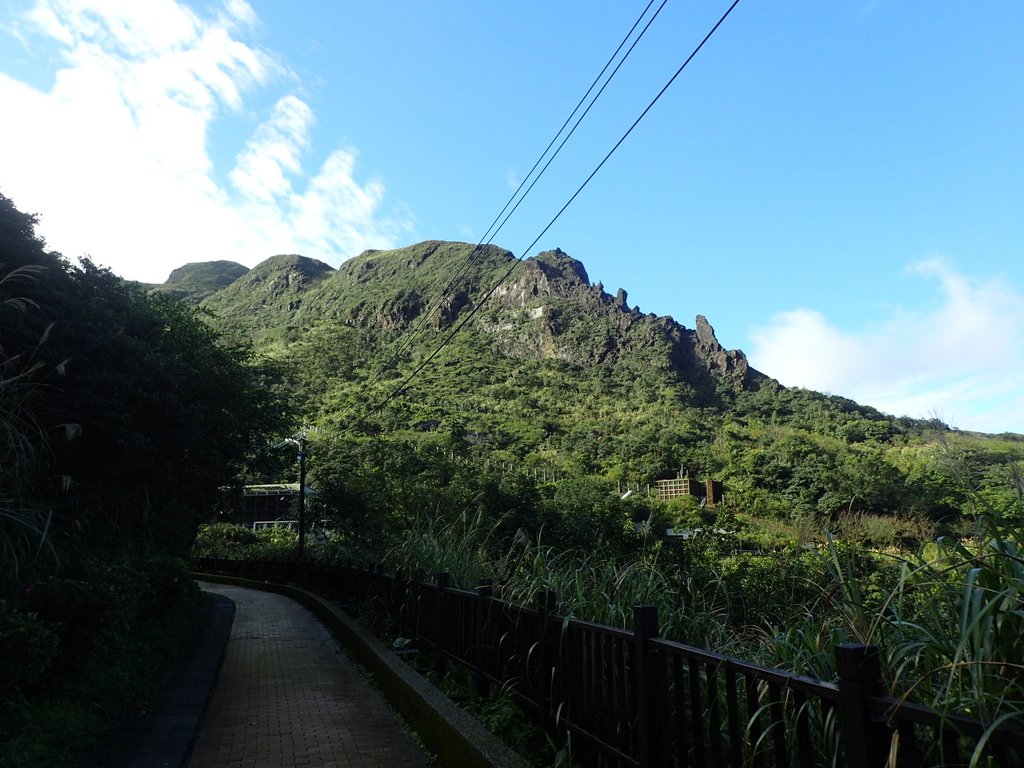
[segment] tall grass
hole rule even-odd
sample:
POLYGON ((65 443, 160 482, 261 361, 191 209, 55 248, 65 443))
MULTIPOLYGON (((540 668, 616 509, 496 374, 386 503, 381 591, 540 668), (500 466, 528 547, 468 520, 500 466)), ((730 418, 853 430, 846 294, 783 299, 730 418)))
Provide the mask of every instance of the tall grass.
POLYGON ((393 568, 419 574, 449 573, 455 586, 473 588, 486 578, 493 582, 496 596, 518 605, 533 605, 542 593, 553 592, 557 600, 556 609, 559 614, 617 627, 631 627, 634 605, 656 605, 665 637, 717 648, 734 647, 741 637, 748 642, 750 633, 737 633, 728 628, 728 601, 724 584, 694 579, 663 559, 661 544, 647 540, 637 556, 622 561, 595 551, 559 550, 543 542, 542 536, 532 539, 520 531, 506 551, 494 555, 492 543, 500 523, 489 522, 482 509, 466 510, 456 515, 422 515, 406 539, 387 553, 384 561, 393 568))
POLYGON ((1024 725, 1024 543, 1020 529, 998 513, 979 517, 973 541, 940 539, 934 559, 921 557, 914 575, 914 587, 925 592, 926 599, 914 599, 912 611, 905 608, 906 599, 895 603, 886 626, 897 641, 891 645, 892 688, 931 705, 975 716, 990 722, 1009 716, 1024 725))
MULTIPOLYGON (((830 539, 829 550, 833 582, 817 615, 772 634, 768 642, 778 665, 827 680, 835 676, 833 648, 836 642, 852 640, 879 646, 883 678, 890 695, 924 704, 942 713, 965 715, 988 724, 988 734, 1008 724, 1024 730, 1024 538, 1020 526, 1023 511, 1019 495, 1016 502, 1000 510, 973 500, 980 513, 968 538, 942 537, 895 561, 890 571, 897 576, 881 590, 856 566, 859 554, 830 539)), ((983 752, 987 735, 971 747, 970 765, 987 765, 983 752)))
POLYGON ((421 513, 404 540, 387 552, 383 561, 396 570, 427 575, 449 573, 455 585, 470 588, 477 586, 482 579, 493 576, 489 543, 501 522, 488 524, 483 507, 471 505, 459 513, 445 515, 441 513, 421 513))
MULTIPOLYGON (((1017 522, 1024 517, 1019 500, 1016 507, 979 515, 970 539, 939 538, 910 553, 868 553, 829 535, 824 552, 827 580, 817 587, 820 598, 792 607, 792 614, 774 627, 736 625, 729 608, 736 602, 735 582, 728 582, 713 568, 695 568, 693 575, 680 570, 659 542, 648 541, 632 559, 620 561, 597 552, 559 551, 538 539, 517 536, 509 550, 494 557, 490 546, 495 528, 480 508, 449 516, 422 517, 407 540, 388 555, 390 565, 424 573, 449 572, 455 584, 472 589, 482 578, 493 578, 499 595, 518 604, 533 604, 541 591, 555 592, 558 613, 613 626, 630 627, 634 604, 656 605, 665 637, 750 658, 823 679, 835 679, 834 645, 851 640, 879 646, 883 661, 883 675, 890 692, 941 709, 993 721, 1024 718, 1024 537, 1017 522)), ((794 585, 793 594, 814 594, 815 584, 794 585)), ((781 578, 799 578, 799 571, 778 570, 781 578)))
MULTIPOLYGON (((0 346, 0 571, 12 581, 17 576, 23 562, 38 557, 44 552, 54 554, 49 542, 51 513, 27 501, 33 481, 48 449, 47 433, 34 414, 32 402, 39 389, 44 367, 35 357, 38 350, 46 341, 48 329, 36 343, 23 350, 14 350, 0 346)), ((30 265, 0 275, 0 290, 9 291, 18 283, 32 280, 40 268, 30 265)), ((33 301, 16 296, 9 296, 0 302, 0 310, 7 312, 25 312, 37 306, 33 301)))

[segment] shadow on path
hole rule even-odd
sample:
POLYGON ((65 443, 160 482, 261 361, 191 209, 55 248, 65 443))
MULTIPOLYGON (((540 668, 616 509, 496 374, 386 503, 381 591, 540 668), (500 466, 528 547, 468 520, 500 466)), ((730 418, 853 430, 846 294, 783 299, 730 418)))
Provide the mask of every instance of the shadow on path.
POLYGON ((119 724, 120 739, 115 733, 106 748, 78 762, 84 768, 177 768, 185 764, 190 754, 227 647, 235 613, 235 605, 231 598, 204 590, 202 611, 196 634, 185 649, 181 658, 147 704, 147 709, 119 724))

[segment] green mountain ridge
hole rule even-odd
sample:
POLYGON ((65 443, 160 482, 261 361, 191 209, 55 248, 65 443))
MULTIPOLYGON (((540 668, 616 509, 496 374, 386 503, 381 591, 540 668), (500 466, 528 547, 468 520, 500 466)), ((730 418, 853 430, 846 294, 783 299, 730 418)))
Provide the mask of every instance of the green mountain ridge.
POLYGON ((625 289, 612 295, 591 282, 583 263, 558 249, 520 260, 501 247, 429 240, 399 249, 368 251, 336 268, 298 256, 276 256, 201 302, 211 324, 230 341, 249 341, 281 367, 278 385, 306 425, 317 428, 330 452, 346 441, 408 445, 569 477, 596 476, 635 487, 680 474, 721 479, 729 490, 730 504, 756 515, 832 518, 843 513, 944 515, 961 504, 946 483, 935 481, 950 450, 967 454, 986 483, 997 484, 1007 464, 1021 457, 1021 438, 959 435, 939 422, 889 416, 847 398, 787 387, 751 367, 741 351, 724 348, 705 316, 697 314, 693 328, 630 306, 625 289))
POLYGON ((189 263, 172 271, 166 282, 162 284, 149 286, 152 291, 190 303, 197 303, 221 289, 229 285, 249 271, 247 267, 232 261, 220 260, 216 261, 189 263))
POLYGON ((628 307, 624 290, 612 298, 600 284, 592 285, 582 263, 557 249, 517 262, 512 253, 494 246, 475 248, 471 244, 430 241, 390 251, 368 251, 333 270, 325 264, 300 257, 275 257, 258 265, 243 278, 207 298, 202 304, 217 316, 217 326, 231 335, 248 337, 259 344, 274 340, 287 344, 326 322, 365 330, 379 340, 408 331, 428 335, 446 333, 468 313, 477 310, 473 326, 466 331, 485 335, 497 353, 510 358, 559 359, 576 366, 619 365, 639 356, 661 370, 707 388, 755 389, 768 378, 750 368, 742 352, 721 347, 708 320, 698 314, 695 329, 688 329, 669 317, 660 317, 628 307), (486 292, 514 265, 514 271, 483 306, 477 306, 486 292))
POLYGON ((596 472, 647 481, 688 465, 698 472, 716 465, 709 448, 726 417, 741 418, 750 410, 786 422, 800 419, 804 401, 813 402, 830 430, 850 420, 888 421, 881 413, 841 398, 789 391, 750 366, 741 351, 723 348, 706 317, 697 314, 694 328, 629 306, 625 290, 609 295, 600 283, 592 284, 582 263, 557 248, 520 261, 503 248, 431 240, 399 249, 368 251, 334 269, 321 262, 296 256, 274 256, 202 302, 216 329, 230 339, 249 342, 284 365, 285 388, 308 422, 359 433, 416 436, 416 440, 453 441, 487 454, 556 465, 572 472, 596 472), (472 312, 472 318, 418 375, 404 380, 472 312))
POLYGON ((276 255, 262 262, 228 285, 204 299, 200 305, 214 311, 219 317, 218 325, 230 331, 231 335, 245 337, 257 342, 280 336, 287 336, 297 322, 295 314, 312 288, 333 274, 335 270, 323 262, 298 255, 276 255))
POLYGON ((387 477, 397 490, 432 451, 471 460, 478 468, 496 463, 545 476, 599 479, 613 487, 637 487, 682 474, 723 481, 731 508, 757 517, 832 521, 861 514, 942 519, 965 508, 967 498, 945 468, 954 459, 994 503, 1004 503, 1007 473, 1024 457, 1024 437, 1013 435, 991 436, 955 432, 939 421, 890 416, 846 398, 784 386, 750 366, 742 351, 724 348, 706 317, 697 313, 693 328, 631 306, 625 289, 611 294, 590 279, 584 264, 557 248, 520 260, 502 247, 430 240, 398 249, 367 251, 337 268, 296 255, 272 257, 203 300, 200 306, 212 326, 230 341, 248 342, 279 367, 275 387, 296 409, 301 423, 315 429, 321 458, 317 481, 330 488, 332 475, 363 478, 372 497, 375 478, 387 477), (349 466, 356 456, 375 457, 361 470, 349 466))

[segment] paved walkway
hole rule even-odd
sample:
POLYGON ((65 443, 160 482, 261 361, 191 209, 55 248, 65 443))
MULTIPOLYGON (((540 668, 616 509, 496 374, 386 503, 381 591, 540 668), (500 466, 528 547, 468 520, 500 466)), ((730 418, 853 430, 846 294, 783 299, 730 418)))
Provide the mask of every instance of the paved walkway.
POLYGON ((292 766, 420 768, 431 764, 428 757, 329 633, 303 606, 281 595, 237 587, 204 583, 202 588, 235 601, 235 617, 224 661, 191 757, 188 768, 288 768, 292 766))

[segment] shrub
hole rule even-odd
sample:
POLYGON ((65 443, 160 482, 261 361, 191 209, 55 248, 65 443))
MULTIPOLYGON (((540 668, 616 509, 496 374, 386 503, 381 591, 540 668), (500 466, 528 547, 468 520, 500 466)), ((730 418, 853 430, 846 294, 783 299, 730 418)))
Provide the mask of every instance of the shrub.
POLYGON ((189 577, 185 563, 178 558, 158 557, 125 563, 83 560, 67 575, 39 579, 24 590, 18 605, 0 600, 0 766, 60 766, 73 764, 77 753, 90 748, 101 736, 110 721, 145 693, 187 641, 200 605, 198 589, 189 577))
POLYGON ((862 546, 885 547, 901 546, 907 544, 914 547, 935 537, 936 525, 923 515, 915 514, 902 516, 876 515, 864 513, 843 513, 838 516, 837 531, 840 536, 862 546))
POLYGON ((53 684, 57 685, 69 675, 83 656, 87 655, 107 621, 114 608, 105 590, 92 583, 73 578, 53 577, 36 583, 26 588, 24 602, 27 610, 40 617, 42 621, 55 629, 62 652, 55 664, 54 674, 49 676, 53 684))
POLYGON ((767 555, 744 553, 724 558, 720 561, 721 579, 728 597, 730 622, 737 626, 756 625, 764 627, 787 624, 795 619, 807 614, 818 600, 828 580, 826 560, 817 550, 798 550, 792 549, 767 555))
POLYGON ((46 673, 57 654, 59 641, 57 632, 54 627, 41 619, 38 615, 17 609, 5 601, 0 600, 0 702, 12 696, 30 694, 46 673))
POLYGON ((232 523, 216 523, 200 526, 193 547, 193 556, 200 557, 226 557, 237 553, 240 548, 254 544, 257 540, 256 535, 250 528, 232 523))

